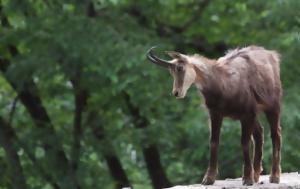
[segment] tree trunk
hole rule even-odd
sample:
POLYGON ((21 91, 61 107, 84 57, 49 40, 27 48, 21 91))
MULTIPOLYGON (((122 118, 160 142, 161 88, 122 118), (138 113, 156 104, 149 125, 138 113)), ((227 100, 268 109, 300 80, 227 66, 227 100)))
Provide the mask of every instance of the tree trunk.
POLYGON ((7 160, 10 166, 11 182, 14 189, 25 189, 28 187, 27 186, 21 165, 19 157, 17 153, 17 149, 15 141, 15 134, 13 129, 0 117, 0 143, 1 145, 4 149, 6 153, 7 160))
POLYGON ((73 126, 73 142, 71 152, 71 168, 73 173, 71 174, 74 176, 74 180, 77 184, 78 189, 80 188, 77 176, 78 164, 79 163, 81 146, 80 144, 82 137, 83 132, 82 129, 82 115, 86 105, 87 101, 88 95, 87 91, 82 89, 80 85, 80 73, 78 73, 76 78, 71 79, 71 82, 73 86, 74 95, 75 103, 74 117, 73 126))
MULTIPOLYGON (((153 186, 156 189, 160 189, 164 188, 169 187, 173 184, 169 181, 161 163, 160 159, 160 155, 158 150, 155 144, 152 144, 146 147, 143 147, 143 156, 144 156, 147 167, 148 172, 150 176, 153 186)), ((148 127, 149 123, 147 119, 141 115, 139 108, 135 106, 131 103, 130 96, 125 92, 124 91, 123 95, 128 107, 130 113, 133 120, 134 124, 137 129, 142 129, 148 127)))
POLYGON ((146 163, 148 171, 152 181, 153 185, 155 189, 161 189, 165 187, 169 187, 172 185, 171 184, 166 175, 161 163, 160 158, 159 152, 157 148, 154 144, 153 144, 148 147, 144 147, 143 149, 143 153, 146 163))
MULTIPOLYGON (((113 144, 107 144, 107 145, 109 149, 109 153, 105 151, 101 152, 105 159, 107 163, 109 170, 110 174, 115 181, 116 183, 115 189, 120 189, 126 187, 131 187, 131 185, 119 159, 112 145, 113 144)), ((89 117, 91 123, 90 124, 92 130, 95 138, 100 142, 101 144, 105 137, 104 130, 101 125, 101 124, 96 125, 91 119, 95 119, 93 113, 91 113, 89 117)), ((97 119, 94 121, 98 123, 97 119)))
POLYGON ((110 174, 115 181, 116 181, 116 185, 115 188, 117 189, 121 189, 125 187, 131 187, 131 184, 130 184, 126 174, 123 168, 119 159, 115 153, 107 155, 104 154, 104 157, 107 163, 109 168, 110 174))

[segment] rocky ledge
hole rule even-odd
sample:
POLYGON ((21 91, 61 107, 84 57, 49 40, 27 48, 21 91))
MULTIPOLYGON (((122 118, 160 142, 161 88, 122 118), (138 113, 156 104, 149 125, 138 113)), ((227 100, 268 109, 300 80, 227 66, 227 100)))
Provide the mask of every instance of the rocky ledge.
POLYGON ((242 183, 242 179, 240 178, 232 179, 218 180, 212 185, 207 186, 199 184, 184 186, 177 186, 169 188, 167 189, 245 189, 249 188, 254 189, 300 189, 300 175, 296 172, 292 172, 294 173, 283 173, 281 176, 281 180, 279 184, 277 184, 269 183, 269 175, 264 175, 260 176, 260 182, 255 184, 251 186, 243 186, 242 183))

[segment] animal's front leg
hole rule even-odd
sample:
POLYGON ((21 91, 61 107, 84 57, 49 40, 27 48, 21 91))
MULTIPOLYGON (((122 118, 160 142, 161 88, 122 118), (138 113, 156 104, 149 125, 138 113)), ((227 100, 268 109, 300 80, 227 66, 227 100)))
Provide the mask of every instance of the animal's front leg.
POLYGON ((210 127, 211 131, 210 142, 210 156, 209 165, 206 173, 203 179, 202 184, 206 185, 210 185, 214 183, 218 172, 217 159, 217 154, 219 142, 220 129, 221 127, 223 117, 219 114, 218 113, 210 112, 210 127))
POLYGON ((251 136, 253 131, 254 121, 256 119, 252 118, 250 118, 241 121, 242 127, 242 132, 241 141, 243 152, 244 161, 243 174, 243 185, 252 185, 254 182, 254 173, 249 152, 249 148, 251 136))

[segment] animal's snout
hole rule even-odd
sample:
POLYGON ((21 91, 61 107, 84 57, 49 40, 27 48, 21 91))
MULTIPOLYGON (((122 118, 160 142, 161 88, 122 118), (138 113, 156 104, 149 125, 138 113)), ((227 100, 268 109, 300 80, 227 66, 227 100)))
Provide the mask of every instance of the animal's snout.
POLYGON ((178 97, 179 96, 179 92, 178 91, 174 91, 173 93, 175 97, 178 97))

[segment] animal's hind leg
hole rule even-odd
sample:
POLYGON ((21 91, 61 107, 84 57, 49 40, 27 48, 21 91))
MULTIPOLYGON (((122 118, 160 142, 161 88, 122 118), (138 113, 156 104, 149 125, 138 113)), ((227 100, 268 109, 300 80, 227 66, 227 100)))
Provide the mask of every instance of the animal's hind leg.
POLYGON ((255 120, 253 133, 254 143, 255 144, 254 147, 255 147, 254 152, 254 160, 253 164, 254 170, 254 181, 257 182, 259 181, 259 176, 263 169, 262 168, 262 164, 263 146, 264 141, 263 134, 263 129, 258 121, 259 120, 255 120))
POLYGON ((273 151, 272 156, 272 168, 270 178, 270 182, 273 183, 279 183, 280 181, 280 177, 281 169, 280 165, 281 155, 281 135, 280 116, 280 108, 278 105, 278 107, 266 112, 267 119, 270 125, 271 134, 273 151))

